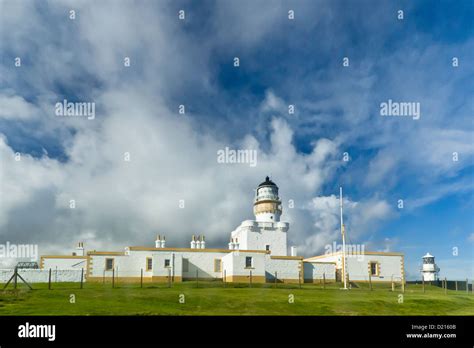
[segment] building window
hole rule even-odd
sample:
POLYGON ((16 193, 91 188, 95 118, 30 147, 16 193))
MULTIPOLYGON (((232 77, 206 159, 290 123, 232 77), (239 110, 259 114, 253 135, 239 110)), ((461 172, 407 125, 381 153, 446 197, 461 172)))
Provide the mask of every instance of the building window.
POLYGON ((114 259, 112 258, 106 258, 105 261, 105 270, 107 271, 111 271, 114 267, 114 259))
POLYGON ((214 262, 214 272, 221 272, 221 260, 219 259, 215 259, 214 262))
POLYGON ((378 276, 379 274, 378 262, 370 262, 370 272, 371 276, 378 276))
POLYGON ((152 258, 148 258, 150 257, 146 258, 146 271, 151 271, 152 269, 152 258))
POLYGON ((248 268, 252 268, 253 266, 253 258, 248 256, 247 256, 245 260, 245 267, 248 268))
POLYGON ((183 264, 183 272, 189 272, 189 260, 187 258, 183 258, 182 260, 183 264))
POLYGON ((170 259, 165 259, 164 262, 164 266, 165 268, 170 267, 170 259))
POLYGON ((265 247, 266 251, 270 251, 270 245, 266 245, 265 247))

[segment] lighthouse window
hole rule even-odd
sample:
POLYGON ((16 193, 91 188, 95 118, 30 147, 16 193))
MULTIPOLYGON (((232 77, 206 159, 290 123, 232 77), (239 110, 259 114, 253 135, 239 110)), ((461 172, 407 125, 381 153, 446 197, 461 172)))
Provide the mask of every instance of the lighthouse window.
POLYGON ((165 259, 164 262, 164 267, 170 267, 170 259, 165 259))
POLYGON ((424 258, 423 261, 424 264, 433 264, 434 262, 434 258, 424 258))
POLYGON ((252 268, 253 266, 253 258, 251 257, 246 257, 245 262, 245 267, 248 268, 252 268))

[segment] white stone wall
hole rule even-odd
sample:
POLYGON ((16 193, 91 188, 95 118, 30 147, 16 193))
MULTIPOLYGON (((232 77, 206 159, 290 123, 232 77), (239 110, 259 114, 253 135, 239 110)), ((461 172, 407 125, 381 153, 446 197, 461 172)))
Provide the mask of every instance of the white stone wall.
POLYGON ((333 263, 308 262, 304 262, 304 279, 308 281, 314 280, 318 280, 323 279, 323 275, 326 280, 330 281, 334 281, 336 277, 336 265, 333 263))
POLYGON ((197 269, 199 278, 205 278, 220 279, 223 275, 222 271, 214 272, 214 263, 216 259, 221 260, 224 256, 228 254, 227 252, 182 252, 181 254, 183 259, 188 259, 188 271, 186 272, 183 271, 183 277, 184 279, 188 278, 193 279, 196 277, 196 271, 197 269))
POLYGON ((266 250, 266 245, 270 245, 271 254, 275 256, 288 256, 287 243, 287 232, 290 225, 286 222, 259 222, 248 220, 242 223, 236 230, 231 233, 233 239, 238 238, 239 244, 239 248, 242 250, 266 250))
POLYGON ((400 281, 402 277, 402 256, 392 255, 359 255, 359 257, 354 256, 346 258, 347 270, 349 274, 349 279, 355 281, 359 280, 364 281, 369 281, 368 269, 369 271, 369 262, 374 261, 379 262, 380 266, 379 265, 380 272, 379 276, 372 276, 371 281, 386 281, 391 282, 392 276, 395 281, 400 281))
POLYGON ((153 260, 152 275, 156 277, 166 277, 170 276, 175 277, 182 277, 182 257, 181 253, 170 251, 162 251, 160 252, 152 252, 151 256, 153 260), (169 260, 169 267, 165 266, 165 260, 169 260))
POLYGON ((251 271, 253 276, 265 276, 265 258, 264 260, 266 254, 262 253, 256 253, 248 252, 236 251, 223 257, 223 264, 225 268, 226 272, 226 276, 249 276, 251 271), (249 256, 253 258, 253 268, 246 268, 245 265, 246 257, 249 256))
MULTIPOLYGON (((144 277, 159 276, 168 276, 170 271, 173 276, 192 279, 196 278, 196 270, 198 270, 198 278, 217 279, 222 278, 222 271, 214 272, 214 260, 223 258, 228 252, 211 252, 207 251, 195 252, 171 251, 167 250, 137 251, 131 250, 128 255, 121 256, 111 255, 91 255, 91 264, 92 276, 99 277, 103 276, 105 268, 105 258, 114 258, 116 272, 118 266, 118 272, 120 277, 139 277, 142 268, 144 277), (153 266, 151 271, 146 271, 146 258, 152 257, 153 266), (188 259, 188 272, 183 272, 183 259, 188 259), (169 269, 165 267, 165 259, 169 259, 171 267, 169 269)), ((105 271, 105 275, 108 277, 112 275, 112 271, 105 271)))
MULTIPOLYGON (((47 283, 49 276, 49 269, 19 269, 18 272, 28 283, 47 283)), ((81 270, 52 270, 51 279, 52 282, 80 282, 81 278, 81 270)), ((0 283, 6 283, 10 278, 13 274, 14 270, 12 269, 0 269, 0 283)), ((85 273, 85 269, 84 271, 84 277, 83 281, 86 282, 85 273)), ((22 284, 21 279, 18 279, 18 282, 22 284)))
POLYGON ((267 281, 275 281, 275 272, 277 272, 277 279, 285 279, 298 281, 299 277, 300 268, 299 267, 301 260, 286 259, 272 259, 269 255, 265 255, 265 265, 266 277, 267 281))
POLYGON ((87 265, 87 259, 85 258, 82 259, 78 258, 43 258, 43 269, 47 269, 51 268, 52 270, 59 269, 64 269, 62 270, 71 269, 79 269, 83 268, 86 269, 87 265))
MULTIPOLYGON (((384 281, 391 282, 392 276, 395 281, 400 281, 402 277, 402 264, 403 256, 399 255, 383 254, 365 254, 361 255, 347 255, 346 260, 347 271, 350 280, 359 281, 369 281, 369 261, 378 262, 380 272, 378 276, 372 276, 371 280, 375 282, 380 281, 384 281)), ((342 269, 342 253, 337 253, 335 254, 330 254, 323 257, 312 258, 305 259, 305 261, 315 264, 319 262, 336 262, 336 269, 342 269)), ((307 271, 309 277, 309 266, 305 266, 308 267, 307 271)))
MULTIPOLYGON (((140 276, 140 268, 145 269, 145 262, 138 264, 138 258, 134 258, 130 259, 129 256, 121 255, 90 255, 90 276, 95 277, 112 277, 113 271, 105 271, 105 261, 108 257, 114 259, 114 268, 115 276, 123 277, 136 276, 140 276), (135 265, 138 266, 138 271, 136 270, 135 265)), ((146 272, 144 272, 145 277, 146 272)))

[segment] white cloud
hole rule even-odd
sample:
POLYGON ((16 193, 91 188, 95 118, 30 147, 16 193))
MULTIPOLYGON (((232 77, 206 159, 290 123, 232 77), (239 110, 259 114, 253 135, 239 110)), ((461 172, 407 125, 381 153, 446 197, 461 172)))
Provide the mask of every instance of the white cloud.
MULTIPOLYGON (((378 224, 394 216, 394 212, 387 202, 373 198, 366 201, 356 202, 344 197, 343 205, 344 221, 348 242, 355 243, 365 243, 367 248, 379 248, 381 244, 387 248, 387 240, 377 243, 371 243, 363 242, 364 238, 372 236, 378 224)), ((325 246, 334 242, 341 243, 339 197, 332 195, 328 196, 315 197, 307 207, 307 211, 313 216, 313 225, 309 233, 307 233, 298 248, 306 254, 321 252, 325 246)))
POLYGON ((34 114, 35 114, 36 108, 34 105, 28 102, 20 96, 12 95, 14 96, 0 95, 0 118, 12 120, 26 120, 31 119, 34 114))

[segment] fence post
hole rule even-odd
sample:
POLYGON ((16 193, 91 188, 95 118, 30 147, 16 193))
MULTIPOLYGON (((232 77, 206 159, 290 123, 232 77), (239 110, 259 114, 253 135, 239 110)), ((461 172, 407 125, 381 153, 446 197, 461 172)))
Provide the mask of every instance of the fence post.
POLYGON ((466 292, 468 295, 469 291, 469 283, 467 277, 466 279, 466 292))
POLYGON ((299 279, 298 277, 299 281, 299 287, 301 290, 301 271, 299 271, 299 279))
POLYGON ((113 289, 115 285, 114 281, 115 283, 115 268, 113 268, 112 271, 112 287, 113 289))
POLYGON ((103 284, 105 284, 105 269, 103 272, 103 284))
POLYGON ((424 277, 422 277, 422 283, 423 293, 425 293, 425 284, 424 277))
POLYGON ((393 275, 392 273, 391 280, 391 291, 394 292, 394 286, 393 275))
POLYGON ((456 279, 455 284, 455 291, 458 291, 458 282, 456 279))
POLYGON ((198 269, 196 269, 196 285, 197 289, 199 284, 198 283, 198 269))
POLYGON ((250 279, 250 284, 249 284, 251 289, 252 285, 252 272, 250 269, 250 276, 249 281, 250 279))
POLYGON ((224 270, 224 275, 223 279, 224 285, 224 289, 226 286, 226 270, 224 270))
POLYGON ((325 272, 323 272, 323 289, 325 289, 325 272))
POLYGON ((371 276, 371 272, 370 269, 368 274, 369 276, 369 287, 372 292, 372 285, 371 276))
POLYGON ((17 265, 14 270, 14 288, 16 291, 17 287, 17 283, 18 271, 17 265))
POLYGON ((445 286, 445 294, 447 294, 447 280, 446 276, 444 280, 445 286))
POLYGON ((405 291, 405 278, 403 277, 401 278, 402 286, 402 293, 406 292, 405 291))
POLYGON ((275 271, 275 278, 274 285, 276 289, 277 283, 277 271, 275 271))
POLYGON ((143 268, 141 268, 141 276, 140 287, 143 288, 143 268))
POLYGON ((51 290, 51 279, 52 271, 50 267, 49 271, 48 284, 48 289, 51 290))
POLYGON ((85 269, 81 268, 81 277, 80 288, 83 289, 83 274, 84 270, 85 269))
POLYGON ((168 268, 168 286, 170 289, 171 285, 171 270, 172 269, 168 268))

